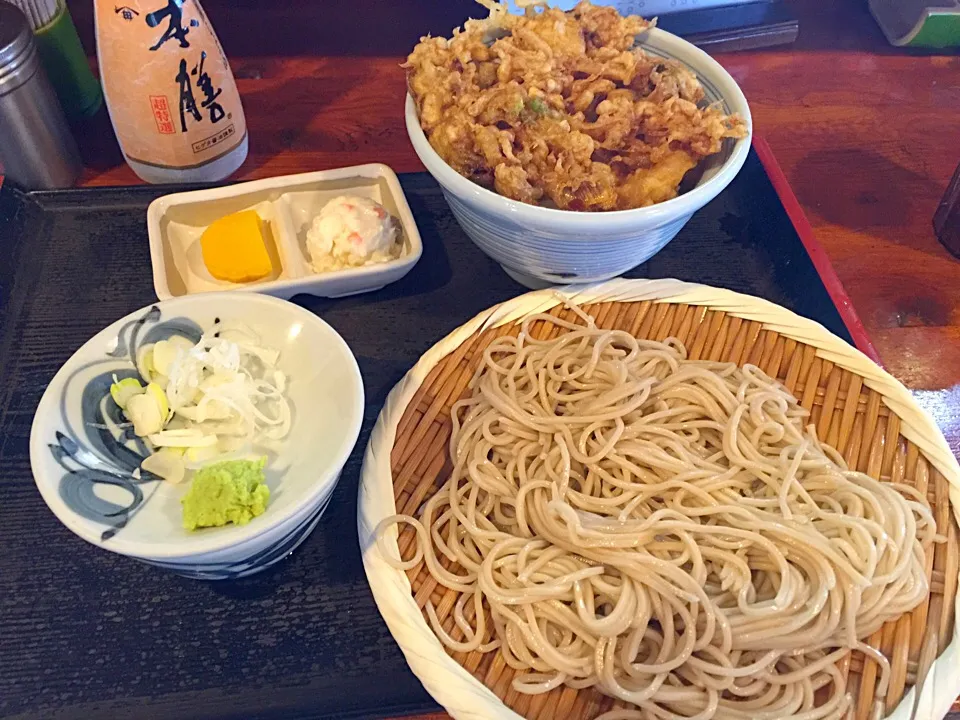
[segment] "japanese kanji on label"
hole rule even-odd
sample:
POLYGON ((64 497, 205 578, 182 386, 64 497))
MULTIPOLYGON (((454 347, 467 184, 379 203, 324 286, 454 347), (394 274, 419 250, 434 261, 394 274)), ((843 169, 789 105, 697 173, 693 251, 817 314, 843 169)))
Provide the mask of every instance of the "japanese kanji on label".
POLYGON ((138 175, 149 182, 212 181, 226 178, 244 161, 247 151, 247 129, 237 86, 222 49, 198 0, 124 0, 117 2, 94 0, 103 85, 112 121, 125 158, 138 175))

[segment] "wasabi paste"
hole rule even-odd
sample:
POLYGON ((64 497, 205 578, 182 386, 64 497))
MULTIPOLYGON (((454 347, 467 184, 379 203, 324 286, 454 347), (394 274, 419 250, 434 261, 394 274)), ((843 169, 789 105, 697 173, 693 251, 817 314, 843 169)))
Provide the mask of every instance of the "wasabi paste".
POLYGON ((184 528, 191 531, 204 527, 217 527, 232 523, 239 525, 245 524, 265 511, 269 498, 269 489, 264 483, 264 468, 266 457, 255 460, 236 460, 220 462, 200 469, 194 476, 190 489, 182 499, 184 528))

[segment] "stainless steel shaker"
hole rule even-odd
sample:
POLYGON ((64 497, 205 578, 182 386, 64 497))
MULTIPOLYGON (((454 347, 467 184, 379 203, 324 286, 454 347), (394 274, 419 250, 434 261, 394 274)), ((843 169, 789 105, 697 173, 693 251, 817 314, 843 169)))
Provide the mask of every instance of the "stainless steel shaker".
POLYGON ((58 100, 41 64, 33 34, 27 19, 20 9, 7 2, 0 0, 0 168, 9 180, 22 187, 30 189, 62 188, 72 186, 80 174, 82 167, 79 153, 58 100))

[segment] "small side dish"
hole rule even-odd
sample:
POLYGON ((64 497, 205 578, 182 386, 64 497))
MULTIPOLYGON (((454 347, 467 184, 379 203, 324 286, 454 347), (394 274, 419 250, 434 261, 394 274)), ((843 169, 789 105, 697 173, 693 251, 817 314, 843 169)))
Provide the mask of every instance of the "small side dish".
POLYGON ((261 280, 275 271, 267 243, 271 242, 269 226, 254 208, 220 217, 204 230, 200 240, 204 264, 212 276, 219 280, 235 283, 243 283, 261 280))
POLYGON ((255 467, 242 464, 220 463, 214 470, 203 466, 222 457, 248 452, 285 437, 291 427, 291 410, 285 395, 286 375, 276 367, 280 352, 262 345, 255 331, 241 324, 217 320, 195 343, 185 335, 174 335, 138 347, 136 355, 137 377, 114 378, 106 401, 115 403, 132 426, 133 434, 142 440, 150 453, 140 464, 141 470, 178 485, 191 470, 198 470, 184 505, 184 526, 188 529, 222 525, 228 522, 244 523, 263 512, 270 492, 262 484, 264 459, 254 462, 255 467), (261 485, 252 482, 258 472, 261 485), (246 496, 255 493, 255 502, 246 496))
POLYGON ((398 258, 402 250, 398 235, 397 222, 380 203, 365 197, 346 195, 331 199, 313 219, 305 239, 312 269, 319 273, 385 262, 398 258))
POLYGON ((706 102, 704 89, 694 72, 678 61, 655 56, 637 47, 637 38, 653 24, 635 15, 621 16, 614 7, 595 7, 585 0, 568 12, 546 7, 543 2, 520 2, 526 8, 522 15, 509 14, 506 2, 479 0, 491 12, 486 20, 470 20, 450 38, 424 36, 405 62, 409 90, 416 103, 420 124, 431 146, 450 167, 481 186, 523 203, 574 211, 609 211, 645 207, 677 197, 683 177, 704 159, 721 151, 725 138, 744 138, 749 131, 743 118, 706 102))
POLYGON ((283 394, 286 383, 285 374, 276 368, 280 352, 263 346, 253 330, 239 323, 226 323, 218 320, 194 343, 185 336, 177 335, 138 347, 136 360, 139 378, 116 379, 109 389, 111 397, 132 424, 136 435, 147 440, 155 451, 164 450, 185 461, 184 465, 156 466, 155 474, 175 482, 181 481, 183 466, 209 461, 219 456, 249 448, 252 443, 282 439, 290 429, 291 419, 289 404, 283 394))
POLYGON ((147 215, 155 291, 161 300, 192 294, 229 290, 265 293, 286 299, 302 292, 322 297, 338 297, 377 290, 407 274, 422 256, 422 242, 396 173, 384 164, 371 164, 274 178, 164 196, 151 203, 147 215))
POLYGON ((208 293, 152 304, 116 320, 85 342, 50 380, 36 411, 30 437, 30 461, 37 487, 49 508, 68 529, 95 546, 193 578, 214 580, 247 576, 284 559, 316 528, 332 499, 342 469, 359 434, 364 405, 363 383, 355 358, 341 336, 319 317, 298 305, 254 292, 208 293))

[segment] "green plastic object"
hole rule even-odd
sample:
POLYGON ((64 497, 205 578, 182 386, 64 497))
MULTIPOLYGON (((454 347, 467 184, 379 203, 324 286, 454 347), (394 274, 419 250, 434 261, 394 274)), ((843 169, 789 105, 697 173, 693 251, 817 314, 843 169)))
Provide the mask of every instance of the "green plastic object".
POLYGON ((869 0, 870 10, 891 44, 900 47, 908 47, 942 49, 960 47, 960 0, 869 0))
POLYGON ((61 2, 58 12, 48 24, 36 30, 35 35, 41 59, 66 115, 71 120, 92 117, 103 105, 103 96, 100 84, 93 74, 68 8, 61 2))
POLYGON ((960 12, 941 13, 932 11, 927 14, 914 33, 908 38, 904 44, 911 47, 945 48, 950 47, 960 47, 960 12))

